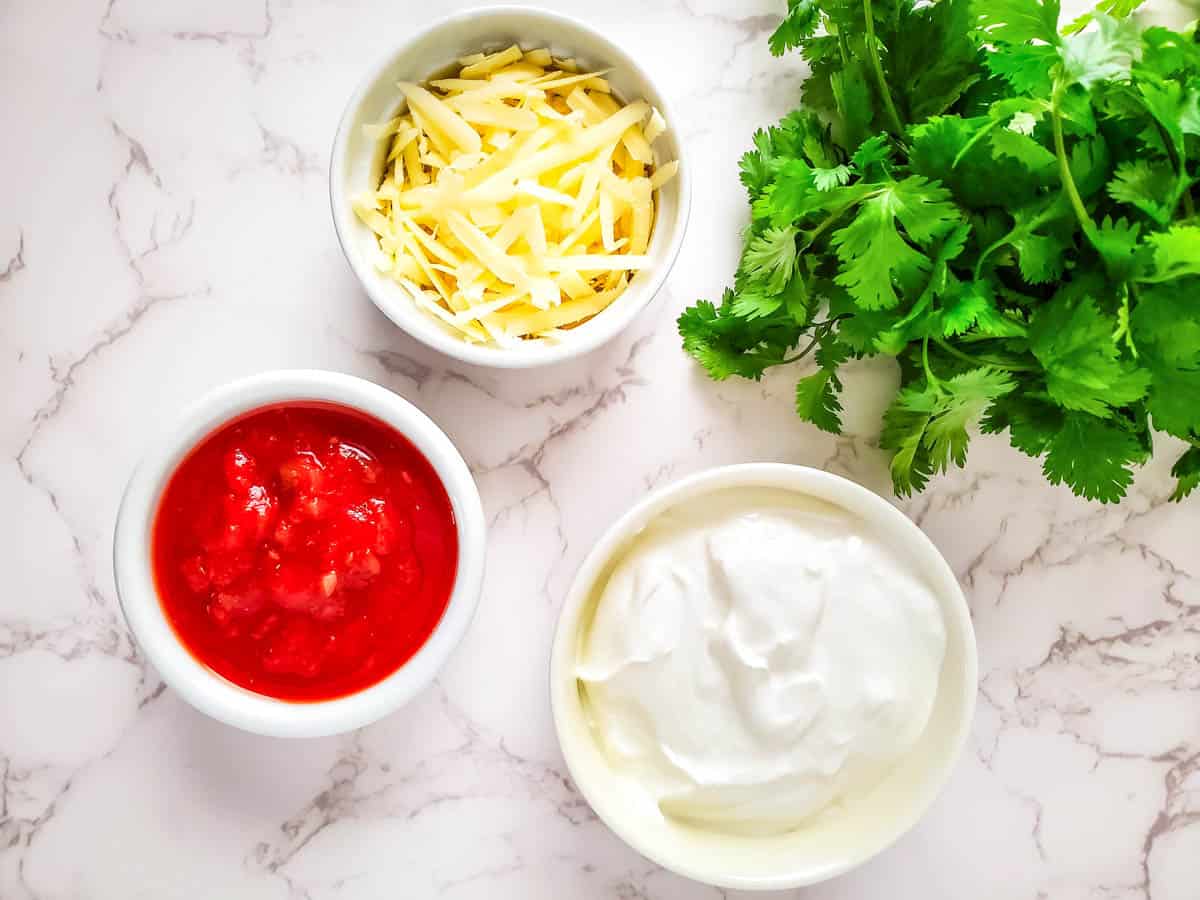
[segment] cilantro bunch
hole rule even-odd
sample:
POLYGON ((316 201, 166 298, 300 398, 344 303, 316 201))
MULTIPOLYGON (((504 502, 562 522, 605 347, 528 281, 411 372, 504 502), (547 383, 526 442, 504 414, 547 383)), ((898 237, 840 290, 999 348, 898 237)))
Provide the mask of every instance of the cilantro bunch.
POLYGON ((1200 226, 1192 193, 1200 162, 1200 49, 1193 33, 1141 27, 1129 17, 1138 0, 1111 0, 1059 31, 1059 0, 789 0, 788 16, 769 40, 774 54, 798 47, 811 67, 800 109, 758 134, 739 165, 752 209, 736 279, 718 306, 701 300, 678 319, 684 346, 716 380, 735 375, 757 379, 767 369, 814 353, 818 369, 796 385, 798 416, 828 432, 840 432, 841 365, 850 359, 887 353, 901 365, 901 387, 885 415, 880 445, 892 452, 891 474, 898 494, 922 489, 932 474, 965 462, 970 426, 1008 434, 1015 448, 1044 460, 1045 477, 1093 500, 1116 502, 1152 451, 1151 427, 1191 444, 1174 465, 1176 500, 1200 486, 1200 226))

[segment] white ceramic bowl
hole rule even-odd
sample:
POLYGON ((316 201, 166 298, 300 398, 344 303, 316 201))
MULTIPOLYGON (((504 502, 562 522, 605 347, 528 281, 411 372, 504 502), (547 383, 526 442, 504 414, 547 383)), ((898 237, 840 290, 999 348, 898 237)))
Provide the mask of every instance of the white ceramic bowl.
POLYGON ((143 651, 167 684, 198 710, 226 723, 251 732, 278 737, 315 737, 348 731, 374 721, 402 706, 430 683, 463 637, 474 615, 481 589, 485 551, 485 523, 478 491, 465 462, 445 434, 417 408, 385 388, 349 375, 313 370, 268 372, 230 383, 207 394, 183 413, 179 421, 146 454, 131 477, 118 514, 114 544, 114 570, 118 594, 126 620, 143 651), (228 421, 256 409, 285 401, 325 401, 356 409, 388 424, 404 435, 430 461, 449 495, 458 531, 459 557, 454 585, 445 613, 423 647, 398 670, 373 686, 343 698, 316 702, 288 702, 249 691, 225 679, 195 659, 180 642, 164 614, 153 580, 150 550, 152 526, 162 492, 173 471, 192 448, 228 421))
POLYGON ((600 818, 633 848, 660 865, 688 877, 723 888, 777 890, 813 884, 852 869, 886 848, 916 824, 947 780, 965 742, 974 711, 977 680, 976 646, 967 603, 951 569, 928 538, 900 511, 870 491, 844 478, 806 467, 778 464, 745 464, 712 469, 677 481, 650 494, 608 529, 583 562, 566 597, 554 641, 550 673, 553 716, 561 748, 574 781, 600 818), (577 655, 598 597, 612 569, 641 529, 664 511, 684 501, 711 491, 764 486, 793 491, 837 505, 858 516, 907 561, 940 599, 947 631, 946 654, 930 723, 918 744, 878 786, 842 813, 820 817, 790 833, 765 837, 742 836, 697 829, 664 818, 640 784, 611 766, 593 733, 575 674, 577 655))
POLYGON ((330 172, 330 197, 336 232, 350 266, 375 305, 406 333, 447 355, 471 364, 507 368, 522 368, 552 363, 581 355, 599 347, 625 328, 657 293, 675 259, 683 239, 690 206, 689 172, 679 141, 680 116, 643 68, 603 35, 576 20, 560 14, 528 7, 501 6, 462 11, 414 33, 406 33, 403 43, 371 69, 347 105, 334 142, 330 172), (506 348, 468 344, 414 304, 405 288, 373 267, 370 254, 377 242, 373 234, 352 212, 351 197, 378 184, 383 161, 383 147, 364 135, 362 126, 388 120, 403 106, 396 81, 424 81, 469 53, 501 49, 516 42, 526 49, 548 46, 555 55, 575 58, 588 69, 612 68, 607 77, 615 93, 624 100, 644 99, 660 110, 669 128, 655 143, 655 163, 679 160, 679 174, 658 192, 656 220, 648 252, 653 264, 635 276, 626 290, 612 305, 553 344, 530 343, 506 348))

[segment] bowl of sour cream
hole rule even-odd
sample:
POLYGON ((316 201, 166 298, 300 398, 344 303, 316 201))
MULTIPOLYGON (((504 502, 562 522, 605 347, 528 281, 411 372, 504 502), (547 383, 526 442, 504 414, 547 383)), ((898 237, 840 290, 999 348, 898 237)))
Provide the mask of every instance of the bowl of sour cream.
POLYGON ((681 480, 650 494, 608 529, 584 561, 566 597, 551 654, 551 695, 556 730, 572 778, 602 820, 634 849, 664 867, 707 884, 736 889, 783 889, 812 884, 843 873, 881 852, 916 824, 947 780, 965 743, 974 711, 978 660, 969 611, 957 579, 932 542, 899 510, 858 484, 818 470, 783 464, 747 464, 713 469, 681 480))

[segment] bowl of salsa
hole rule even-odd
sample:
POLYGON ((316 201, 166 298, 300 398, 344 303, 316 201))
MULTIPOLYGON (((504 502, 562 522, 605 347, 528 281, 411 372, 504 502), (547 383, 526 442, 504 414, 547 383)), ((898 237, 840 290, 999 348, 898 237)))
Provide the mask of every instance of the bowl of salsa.
POLYGON ((230 383, 201 398, 139 464, 124 495, 116 527, 114 568, 122 609, 137 641, 167 683, 198 710, 236 727, 274 737, 324 736, 361 727, 400 707, 430 683, 467 630, 478 602, 484 564, 485 526, 477 488, 462 457, 444 433, 417 408, 385 388, 347 375, 318 371, 277 371, 230 383))

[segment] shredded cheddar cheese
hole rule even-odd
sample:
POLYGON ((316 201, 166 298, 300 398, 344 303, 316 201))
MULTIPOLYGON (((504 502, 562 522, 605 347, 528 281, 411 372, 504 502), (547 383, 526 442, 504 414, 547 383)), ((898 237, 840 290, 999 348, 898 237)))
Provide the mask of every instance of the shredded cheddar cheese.
POLYGON ((383 143, 384 168, 378 186, 354 198, 354 210, 377 237, 376 267, 406 287, 416 305, 466 341, 506 345, 523 340, 552 340, 607 308, 622 294, 637 271, 648 266, 657 190, 678 173, 677 161, 655 166, 652 145, 667 127, 660 113, 641 100, 622 105, 601 72, 582 72, 574 60, 554 58, 545 48, 523 51, 515 44, 499 52, 461 57, 457 74, 419 84, 398 83, 406 107, 390 121, 367 127, 368 136, 383 143))

